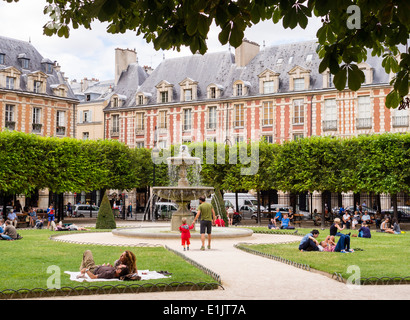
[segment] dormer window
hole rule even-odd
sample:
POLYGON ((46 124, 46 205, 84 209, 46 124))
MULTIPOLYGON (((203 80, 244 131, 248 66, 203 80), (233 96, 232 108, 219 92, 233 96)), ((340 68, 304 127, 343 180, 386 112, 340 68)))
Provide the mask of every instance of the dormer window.
POLYGON ((247 95, 249 91, 250 83, 246 81, 240 80, 238 80, 234 82, 233 87, 234 92, 234 96, 242 96, 247 95))
POLYGON ((273 71, 269 69, 265 69, 262 73, 258 75, 259 79, 259 93, 262 94, 270 94, 278 92, 279 86, 279 76, 280 74, 273 71))
POLYGON ((198 82, 190 78, 185 79, 179 83, 181 89, 180 94, 180 100, 183 101, 192 101, 197 99, 198 82))
MULTIPOLYGON (((66 85, 62 84, 58 85, 53 85, 49 86, 52 88, 54 94, 61 97, 66 97, 67 95, 68 87, 66 85)), ((86 98, 88 98, 89 94, 88 95, 87 93, 86 98)))
POLYGON ((138 94, 137 92, 136 101, 137 105, 143 105, 148 104, 149 100, 151 97, 152 96, 151 93, 145 92, 139 92, 138 94))
POLYGON ((296 91, 307 90, 309 89, 310 81, 310 70, 303 68, 299 66, 296 66, 293 68, 288 72, 289 76, 289 90, 292 91, 296 91))
POLYGON ((157 93, 157 103, 165 103, 172 102, 173 100, 173 85, 167 81, 165 79, 158 84, 156 85, 157 93))
POLYGON ((364 62, 358 64, 359 69, 364 73, 365 77, 364 82, 361 84, 372 84, 373 82, 373 68, 368 64, 364 62))
POLYGON ((243 84, 239 83, 240 84, 236 84, 236 96, 242 96, 243 94, 243 84))
POLYGON ((23 53, 18 55, 18 59, 20 60, 21 66, 24 69, 29 69, 29 65, 30 59, 28 58, 27 57, 25 53, 23 53))
POLYGON ((332 88, 334 87, 333 80, 334 76, 335 75, 331 74, 329 69, 326 70, 326 71, 322 73, 323 88, 332 88))
POLYGON ((0 87, 1 87, 12 90, 21 88, 20 87, 20 81, 21 71, 14 67, 5 67, 7 68, 0 69, 0 87))
POLYGON ((296 91, 300 91, 305 89, 305 79, 303 78, 295 78, 294 81, 294 90, 296 91))
POLYGON ((12 77, 7 76, 6 79, 6 88, 9 89, 13 90, 15 87, 15 79, 16 78, 12 77))
POLYGON ((4 53, 0 53, 0 65, 4 65, 5 63, 5 54, 4 53))
POLYGON ((119 101, 118 97, 114 97, 112 101, 113 103, 113 107, 116 108, 119 106, 119 101))
POLYGON ((34 92, 37 93, 41 93, 42 83, 41 81, 34 81, 34 92))
POLYGON ((218 99, 222 95, 223 87, 223 86, 216 84, 209 84, 207 88, 207 98, 210 99, 218 99))

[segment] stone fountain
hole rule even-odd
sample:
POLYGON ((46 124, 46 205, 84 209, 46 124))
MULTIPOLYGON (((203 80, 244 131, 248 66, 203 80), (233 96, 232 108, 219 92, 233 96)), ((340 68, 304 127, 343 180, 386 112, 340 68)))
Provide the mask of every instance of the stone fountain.
POLYGON ((186 218, 188 224, 191 224, 194 218, 192 212, 187 208, 191 200, 195 200, 202 196, 206 198, 210 197, 214 190, 212 187, 198 186, 192 186, 187 177, 189 169, 195 166, 194 170, 199 171, 200 158, 191 156, 186 145, 181 145, 177 156, 167 158, 167 162, 169 167, 169 172, 176 172, 179 179, 176 186, 158 187, 153 187, 153 193, 161 198, 170 200, 176 203, 178 207, 177 211, 173 213, 171 221, 171 231, 178 231, 181 224, 182 219, 186 218))
MULTIPOLYGON (((187 145, 182 145, 177 156, 167 158, 170 177, 172 181, 174 176, 178 179, 175 185, 160 187, 153 187, 153 193, 161 198, 174 201, 178 205, 178 210, 172 214, 171 227, 158 227, 120 228, 112 231, 113 235, 124 237, 164 239, 170 238, 175 239, 180 238, 179 227, 183 218, 186 218, 188 224, 191 224, 194 218, 193 214, 188 208, 189 201, 197 199, 202 196, 209 198, 215 189, 211 187, 200 186, 199 183, 189 183, 188 176, 195 176, 199 177, 200 169, 200 158, 190 156, 187 145)), ((247 237, 252 236, 252 230, 244 228, 239 228, 228 227, 224 228, 212 228, 212 238, 226 238, 247 237)), ((194 229, 191 233, 192 238, 200 238, 200 234, 194 229)))

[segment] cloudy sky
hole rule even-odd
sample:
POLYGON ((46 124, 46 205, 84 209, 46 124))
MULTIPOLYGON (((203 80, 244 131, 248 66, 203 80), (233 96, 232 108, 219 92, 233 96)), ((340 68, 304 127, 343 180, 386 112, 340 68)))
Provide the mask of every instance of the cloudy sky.
MULTIPOLYGON (((162 60, 164 54, 166 58, 191 55, 189 48, 182 48, 180 52, 172 50, 168 51, 155 51, 152 44, 147 44, 142 37, 137 37, 132 31, 125 34, 112 35, 106 32, 107 25, 96 21, 92 26, 92 31, 81 28, 71 31, 69 40, 55 36, 50 37, 43 35, 43 27, 49 20, 48 15, 43 15, 43 10, 47 3, 43 0, 20 0, 16 3, 8 3, 4 0, 0 0, 0 35, 26 41, 30 41, 43 57, 56 61, 61 65, 62 70, 69 79, 96 78, 100 80, 114 79, 114 48, 125 48, 136 49, 139 65, 151 65, 154 69, 162 60)), ((318 19, 312 19, 305 30, 299 28, 292 30, 285 30, 280 23, 276 25, 269 21, 258 24, 245 32, 245 38, 258 43, 262 47, 264 43, 268 46, 284 43, 315 39, 315 34, 321 23, 318 19)), ((229 50, 228 46, 222 46, 218 40, 218 28, 212 28, 208 36, 208 52, 215 52, 229 50)))

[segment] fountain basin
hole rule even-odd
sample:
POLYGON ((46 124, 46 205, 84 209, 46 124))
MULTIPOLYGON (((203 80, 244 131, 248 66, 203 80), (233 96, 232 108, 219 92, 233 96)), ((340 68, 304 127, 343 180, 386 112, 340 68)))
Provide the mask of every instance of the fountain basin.
POLYGON ((188 202, 192 200, 195 200, 202 196, 206 198, 210 196, 215 189, 212 187, 193 186, 183 187, 177 186, 179 187, 174 187, 153 187, 153 192, 161 198, 172 200, 176 202, 188 202))
MULTIPOLYGON (((112 231, 112 235, 119 236, 137 238, 164 239, 181 239, 181 235, 179 231, 173 231, 168 228, 170 227, 151 227, 147 228, 132 228, 116 229, 112 231)), ((249 229, 233 227, 212 227, 212 239, 216 239, 220 238, 224 239, 228 238, 249 237, 253 235, 253 231, 249 229)), ((200 235, 199 231, 191 231, 191 239, 200 239, 200 235)))

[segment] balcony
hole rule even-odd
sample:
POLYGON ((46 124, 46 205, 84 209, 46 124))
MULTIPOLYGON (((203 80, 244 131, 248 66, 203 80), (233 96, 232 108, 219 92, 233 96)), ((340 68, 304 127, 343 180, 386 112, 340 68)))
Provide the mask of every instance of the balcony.
POLYGON ((35 133, 41 133, 42 125, 43 124, 37 123, 32 123, 32 132, 35 133))
POLYGON ((113 137, 119 137, 119 129, 113 129, 112 131, 111 129, 110 136, 113 137))
POLYGON ((144 127, 140 126, 137 126, 135 130, 135 134, 138 135, 143 135, 145 134, 144 127))
POLYGON ((66 128, 62 126, 57 126, 56 129, 56 135, 62 136, 66 134, 66 128))
POLYGON ((392 123, 393 127, 409 127, 409 116, 393 116, 392 119, 392 123))
POLYGON ((337 120, 324 120, 322 123, 323 131, 336 131, 337 129, 337 120))
POLYGON ((369 118, 357 118, 356 121, 356 128, 359 129, 371 129, 372 127, 372 119, 371 117, 369 118))
POLYGON ((9 130, 15 130, 15 121, 5 121, 5 128, 9 130))

